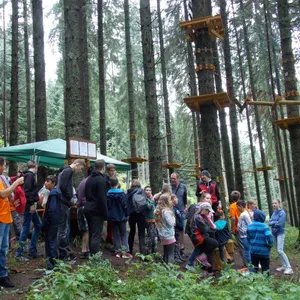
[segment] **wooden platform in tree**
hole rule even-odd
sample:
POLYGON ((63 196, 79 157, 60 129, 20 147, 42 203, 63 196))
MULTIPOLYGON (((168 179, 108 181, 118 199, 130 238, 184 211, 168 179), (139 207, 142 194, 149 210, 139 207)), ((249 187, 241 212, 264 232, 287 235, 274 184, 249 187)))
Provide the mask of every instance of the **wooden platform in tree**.
POLYGON ((202 28, 208 28, 208 31, 210 35, 213 40, 217 38, 224 40, 224 26, 222 20, 221 15, 215 15, 217 16, 212 16, 197 18, 187 21, 180 22, 180 27, 185 30, 186 30, 188 34, 187 36, 187 40, 190 40, 195 41, 195 31, 202 28))
POLYGON ((198 112, 200 111, 200 107, 204 105, 213 104, 219 109, 217 110, 222 110, 224 107, 228 107, 232 105, 232 102, 228 96, 226 92, 220 92, 222 93, 208 94, 190 97, 188 98, 184 98, 184 101, 189 108, 194 112, 198 112))
POLYGON ((256 168, 256 171, 260 172, 261 171, 266 171, 273 170, 273 167, 271 166, 266 166, 262 167, 256 168))
POLYGON ((274 123, 278 126, 283 130, 285 130, 289 128, 291 126, 300 124, 300 117, 292 117, 294 118, 289 118, 278 120, 277 119, 274 123))
POLYGON ((141 157, 132 157, 130 158, 126 158, 121 160, 121 161, 129 163, 141 163, 149 161, 145 158, 141 157))
POLYGON ((273 178, 273 180, 278 181, 284 181, 289 179, 284 177, 282 178, 273 178))
POLYGON ((253 106, 257 105, 266 106, 283 105, 300 105, 300 100, 281 100, 281 98, 277 97, 275 102, 273 101, 254 101, 250 98, 248 97, 245 102, 247 105, 251 105, 253 106))
POLYGON ((162 167, 169 169, 181 168, 180 167, 184 164, 178 163, 173 163, 175 162, 171 163, 166 162, 162 164, 162 167))

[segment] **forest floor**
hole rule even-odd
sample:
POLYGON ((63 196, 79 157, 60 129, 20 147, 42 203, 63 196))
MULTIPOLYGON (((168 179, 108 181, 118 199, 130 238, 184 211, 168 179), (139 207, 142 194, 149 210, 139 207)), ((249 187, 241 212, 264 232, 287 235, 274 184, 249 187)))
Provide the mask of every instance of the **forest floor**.
MULTIPOLYGON (((16 261, 14 258, 15 250, 14 251, 15 245, 13 242, 12 247, 8 254, 8 260, 9 276, 11 280, 15 285, 15 289, 5 289, 0 292, 0 299, 7 300, 24 299, 26 296, 29 285, 34 285, 34 282, 42 277, 43 272, 46 265, 44 258, 36 259, 21 263, 16 261)), ((277 272, 276 273, 276 268, 280 266, 279 259, 274 250, 272 251, 271 266, 271 275, 272 275, 283 280, 294 281, 298 281, 300 277, 300 255, 294 255, 290 259, 294 271, 294 275, 290 276, 277 272)), ((103 251, 103 258, 108 259, 113 267, 119 271, 120 277, 125 274, 130 265, 124 259, 115 257, 111 251, 104 248, 103 251)), ((75 268, 79 265, 83 264, 86 260, 80 258, 80 253, 79 240, 77 239, 73 242, 77 257, 76 262, 73 266, 75 268)), ((185 251, 186 255, 190 255, 193 250, 193 246, 188 236, 185 236, 185 251)), ((240 256, 235 251, 234 258, 235 262, 233 266, 236 270, 242 268, 240 256)), ((44 242, 39 242, 39 252, 44 254, 44 242)), ((180 264, 180 271, 185 271, 185 263, 180 264)), ((135 240, 134 250, 138 250, 138 239, 135 240)), ((140 259, 135 257, 132 262, 138 261, 140 259)), ((161 247, 157 250, 162 253, 161 247)))

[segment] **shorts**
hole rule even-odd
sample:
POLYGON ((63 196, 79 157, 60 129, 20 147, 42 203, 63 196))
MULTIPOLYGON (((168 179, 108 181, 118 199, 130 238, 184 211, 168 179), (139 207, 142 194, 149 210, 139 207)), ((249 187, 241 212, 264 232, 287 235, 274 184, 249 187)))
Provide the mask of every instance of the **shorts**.
POLYGON ((178 223, 179 226, 178 227, 183 229, 181 231, 185 230, 184 229, 186 215, 185 212, 180 212, 181 216, 179 221, 178 219, 179 223, 178 221, 179 225, 178 223))
POLYGON ((83 232, 88 231, 88 224, 85 216, 83 211, 84 207, 81 207, 77 208, 77 220, 78 226, 80 233, 85 233, 83 232))

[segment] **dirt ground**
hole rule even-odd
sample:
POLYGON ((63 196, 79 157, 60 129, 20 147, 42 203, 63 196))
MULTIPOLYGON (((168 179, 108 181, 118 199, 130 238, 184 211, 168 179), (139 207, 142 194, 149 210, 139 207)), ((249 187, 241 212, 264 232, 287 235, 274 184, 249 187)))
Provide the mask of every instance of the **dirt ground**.
MULTIPOLYGON (((8 256, 8 260, 9 276, 11 280, 15 285, 15 289, 5 289, 0 292, 0 299, 9 300, 21 299, 26 296, 27 288, 33 283, 41 277, 46 264, 44 258, 35 259, 25 263, 17 262, 14 258, 15 250, 14 252, 15 243, 12 243, 12 250, 9 251, 8 256)), ((103 249, 103 257, 109 260, 114 267, 119 270, 120 274, 125 273, 129 265, 125 263, 124 259, 115 257, 111 251, 107 249, 103 249)), ((80 241, 75 238, 75 249, 77 257, 75 266, 84 263, 85 260, 80 259, 80 241)), ((276 269, 279 265, 279 261, 271 261, 271 274, 273 275, 285 277, 291 280, 291 277, 276 273, 276 269)), ((187 235, 185 238, 185 251, 186 255, 190 255, 193 250, 193 246, 187 235)), ((295 273, 294 277, 299 279, 300 269, 300 256, 298 261, 291 261, 295 273)), ((236 252, 234 255, 235 264, 234 262, 234 268, 239 269, 243 267, 239 256, 236 252)), ((39 242, 39 252, 44 254, 44 242, 39 242)), ((138 242, 136 238, 134 249, 137 251, 138 247, 138 242)), ((186 263, 182 263, 180 267, 183 272, 186 263)), ((159 248, 159 252, 162 253, 161 248, 159 248)))

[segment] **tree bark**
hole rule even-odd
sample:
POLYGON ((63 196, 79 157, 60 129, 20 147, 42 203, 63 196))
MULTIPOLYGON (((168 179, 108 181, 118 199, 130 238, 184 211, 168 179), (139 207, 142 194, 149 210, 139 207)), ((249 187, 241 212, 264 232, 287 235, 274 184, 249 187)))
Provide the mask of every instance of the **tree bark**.
MULTIPOLYGON (((281 43, 282 57, 282 65, 283 69, 284 79, 285 96, 286 100, 295 99, 299 100, 299 96, 296 96, 295 94, 297 90, 297 82, 295 68, 295 63, 292 45, 291 30, 290 32, 291 25, 289 12, 288 1, 286 0, 278 0, 277 3, 278 11, 279 27, 281 43)), ((300 223, 298 217, 300 214, 300 175, 299 171, 300 167, 300 124, 289 127, 291 149, 292 155, 294 175, 294 181, 296 194, 297 204, 297 209, 295 224, 299 229, 299 236, 298 240, 300 241, 300 223)), ((297 117, 299 116, 299 111, 298 106, 288 105, 287 110, 288 118, 297 117)), ((296 208, 296 203, 294 203, 293 209, 296 208)))
POLYGON ((32 141, 32 114, 31 93, 31 83, 30 62, 29 45, 28 24, 28 14, 27 1, 23 0, 23 6, 24 28, 24 54, 25 58, 26 80, 26 106, 27 128, 27 143, 31 143, 32 141))
MULTIPOLYGON (((234 5, 233 0, 231 0, 233 15, 234 15, 233 22, 233 26, 236 40, 238 57, 239 64, 239 68, 242 84, 243 96, 246 101, 247 95, 246 90, 245 75, 243 65, 243 60, 241 55, 241 51, 240 42, 238 34, 237 27, 235 20, 235 18, 234 5)), ((253 142, 253 138, 251 133, 251 129, 250 116, 248 106, 246 106, 246 113, 247 123, 249 138, 251 154, 252 166, 254 170, 256 169, 256 162, 254 148, 253 142)), ((261 203, 260 190, 259 186, 257 173, 254 171, 254 179, 256 191, 256 195, 259 209, 263 208, 262 207, 261 203)))
MULTIPOLYGON (((9 146, 18 145, 18 131, 19 125, 18 127, 19 113, 19 92, 18 94, 19 87, 19 69, 18 71, 19 66, 18 47, 19 47, 18 36, 18 28, 19 24, 18 19, 18 0, 12 0, 12 44, 11 53, 12 57, 11 62, 11 91, 10 114, 10 127, 9 146)), ((10 162, 9 167, 9 175, 12 176, 17 174, 17 164, 13 162, 10 162)))
MULTIPOLYGON (((222 142, 223 158, 224 162, 226 178, 228 192, 228 196, 235 189, 234 178, 233 166, 230 146, 226 120, 226 113, 224 109, 219 112, 220 127, 222 142)), ((213 47, 215 62, 215 66, 216 70, 215 74, 216 90, 218 93, 223 92, 222 85, 221 71, 220 68, 218 52, 217 45, 216 41, 213 41, 213 47)))
POLYGON ((34 61, 34 65, 35 73, 34 71, 35 83, 35 128, 36 126, 35 135, 35 140, 38 141, 47 140, 47 112, 46 93, 45 70, 44 45, 44 39, 43 16, 42 0, 32 0, 32 8, 33 30, 34 61))
MULTIPOLYGON (((127 73, 127 83, 128 103, 129 123, 129 127, 130 149, 131 157, 136 157, 137 155, 136 141, 135 120, 135 100, 133 80, 132 54, 131 40, 130 29, 130 21, 129 4, 129 0, 124 0, 124 4, 125 26, 125 33, 126 51, 127 73)), ((131 164, 131 173, 132 179, 138 178, 138 167, 137 163, 133 162, 131 164)))
MULTIPOLYGON (((232 148, 234 165, 235 183, 235 187, 241 194, 244 199, 244 191, 242 171, 241 164, 240 145, 238 127, 238 121, 236 108, 235 104, 230 107, 230 121, 232 148)), ((229 97, 234 104, 235 92, 233 82, 232 68, 231 61, 231 52, 229 39, 228 24, 228 14, 226 10, 226 0, 220 0, 220 6, 221 14, 224 26, 225 33, 223 46, 225 65, 226 80, 227 92, 229 97)))
POLYGON ((6 117, 7 119, 6 112, 6 99, 7 101, 6 92, 6 33, 5 8, 6 3, 5 0, 3 0, 3 4, 2 2, 3 8, 3 34, 3 80, 2 101, 2 113, 3 111, 2 120, 3 137, 4 147, 8 146, 7 145, 7 134, 6 117))
MULTIPOLYGON (((249 45, 248 32, 245 19, 243 17, 242 24, 243 25, 244 41, 245 47, 249 72, 249 77, 251 89, 252 97, 254 101, 258 101, 257 100, 256 92, 254 82, 254 76, 252 62, 251 54, 249 45)), ((263 142, 263 138, 261 128, 261 123, 259 114, 257 106, 255 106, 254 109, 255 114, 256 128, 258 136, 259 145, 262 165, 264 168, 267 164, 263 142)), ((266 191, 266 195, 269 213, 271 216, 272 210, 273 212, 269 178, 269 174, 267 170, 264 170, 263 173, 266 191)), ((243 0, 240 0, 240 8, 243 12, 244 9, 243 0)))
POLYGON ((105 110, 106 112, 105 97, 105 81, 104 58, 104 50, 103 27, 103 0, 98 0, 98 50, 99 72, 99 105, 100 113, 99 111, 100 119, 100 148, 101 154, 106 155, 106 115, 105 110))
POLYGON ((148 146, 149 163, 150 185, 154 191, 158 191, 161 189, 162 179, 161 153, 160 142, 161 139, 159 130, 158 109, 155 75, 155 69, 154 54, 152 34, 152 24, 149 0, 140 0, 140 11, 141 29, 142 41, 143 57, 144 77, 145 91, 147 115, 148 146))
MULTIPOLYGON (((171 125, 170 117, 169 102, 168 92, 167 81, 167 74, 165 56, 165 51, 163 34, 163 30, 161 14, 160 3, 161 0, 157 0, 157 8, 158 20, 159 30, 160 52, 160 60, 161 64, 162 80, 163 86, 164 108, 165 118, 166 134, 167 146, 168 162, 173 162, 172 140, 171 125)), ((170 169, 169 172, 170 174, 173 173, 173 169, 170 169)))
POLYGON ((87 21, 88 5, 86 0, 79 0, 80 13, 79 14, 79 26, 80 42, 79 46, 80 54, 80 79, 81 101, 81 105, 83 113, 83 116, 85 124, 85 139, 90 139, 91 126, 90 115, 90 110, 89 87, 89 71, 88 52, 87 29, 87 21))
POLYGON ((80 52, 80 32, 79 23, 81 11, 77 0, 64 0, 64 36, 65 40, 64 49, 65 71, 64 73, 65 77, 65 117, 66 137, 74 137, 85 138, 86 131, 85 126, 85 120, 82 109, 82 92, 80 68, 81 61, 80 52))
MULTIPOLYGON (((207 168, 214 177, 222 177, 221 151, 220 146, 220 139, 218 127, 218 120, 217 109, 214 104, 208 104, 210 105, 201 106, 201 126, 202 142, 203 148, 201 152, 204 159, 203 162, 203 167, 207 168)), ((214 85, 214 74, 213 70, 202 70, 197 72, 199 95, 210 94, 215 94, 214 85)), ((194 18, 210 16, 212 15, 211 1, 205 1, 203 0, 199 1, 193 0, 192 3, 193 16, 194 18)), ((212 49, 212 42, 207 28, 200 28, 196 33, 195 49, 206 49, 212 49)), ((200 53, 196 52, 196 63, 197 65, 213 64, 213 55, 208 51, 201 51, 200 53)))

